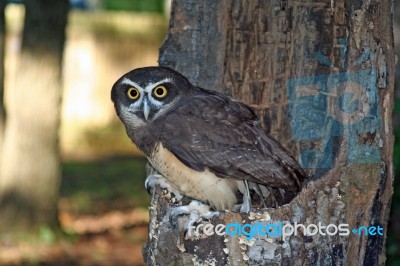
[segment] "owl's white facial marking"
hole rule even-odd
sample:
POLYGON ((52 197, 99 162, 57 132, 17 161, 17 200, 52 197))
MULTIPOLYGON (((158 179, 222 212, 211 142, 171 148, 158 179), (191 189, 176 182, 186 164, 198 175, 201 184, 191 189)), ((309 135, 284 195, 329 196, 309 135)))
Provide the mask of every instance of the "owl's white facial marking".
POLYGON ((124 78, 121 82, 121 84, 125 84, 134 87, 139 90, 140 95, 138 99, 129 105, 128 111, 134 113, 138 111, 142 106, 143 115, 146 121, 148 121, 149 115, 152 107, 159 109, 163 106, 163 102, 160 101, 153 97, 152 93, 153 89, 162 84, 169 82, 171 82, 171 78, 166 78, 160 81, 156 82, 151 82, 147 84, 144 88, 139 85, 133 81, 128 79, 129 78, 124 78))
POLYGON ((144 92, 145 90, 147 97, 148 95, 149 102, 153 105, 157 107, 160 107, 164 104, 160 101, 159 101, 152 96, 152 93, 153 89, 162 84, 169 82, 171 82, 171 79, 169 78, 165 78, 167 79, 164 79, 155 83, 150 83, 145 87, 144 92))
POLYGON ((120 113, 121 117, 123 117, 126 122, 126 124, 130 126, 132 128, 138 128, 146 125, 146 122, 144 121, 134 113, 128 108, 124 106, 121 106, 120 113))

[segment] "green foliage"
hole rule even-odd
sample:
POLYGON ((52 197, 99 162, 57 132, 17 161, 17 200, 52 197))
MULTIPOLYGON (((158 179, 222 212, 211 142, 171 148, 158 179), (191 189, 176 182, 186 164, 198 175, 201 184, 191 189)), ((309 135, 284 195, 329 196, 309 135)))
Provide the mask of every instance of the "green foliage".
POLYGON ((150 198, 144 186, 146 176, 145 171, 145 159, 136 157, 125 157, 123 158, 104 159, 99 161, 83 162, 65 162, 63 168, 63 182, 61 188, 61 197, 68 201, 68 208, 75 213, 96 214, 113 209, 122 209, 140 207, 147 208, 150 198))
POLYGON ((103 6, 105 9, 114 10, 123 10, 139 12, 150 12, 163 13, 164 9, 164 1, 162 0, 103 0, 103 6))
MULTIPOLYGON (((69 29, 73 32, 78 32, 94 34, 98 38, 103 39, 108 42, 113 38, 118 38, 118 41, 125 41, 143 43, 150 46, 155 52, 166 35, 168 22, 163 15, 156 13, 150 13, 142 14, 135 12, 95 12, 91 13, 85 12, 71 12, 70 16, 69 29)), ((123 52, 127 52, 124 49, 123 52)))
MULTIPOLYGON (((393 163, 395 168, 395 176, 397 176, 396 174, 400 174, 400 128, 396 128, 396 124, 394 124, 394 131, 395 141, 394 146, 393 163)), ((400 99, 395 99, 394 104, 394 116, 396 117, 400 117, 400 99)))
POLYGON ((54 243, 57 239, 55 232, 49 227, 45 225, 42 225, 39 230, 39 239, 40 239, 42 243, 49 245, 54 243))

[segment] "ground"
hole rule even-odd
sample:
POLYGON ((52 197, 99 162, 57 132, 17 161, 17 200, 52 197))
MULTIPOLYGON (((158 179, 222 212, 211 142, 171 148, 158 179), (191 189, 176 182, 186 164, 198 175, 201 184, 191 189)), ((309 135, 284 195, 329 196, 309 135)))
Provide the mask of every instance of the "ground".
POLYGON ((148 210, 149 196, 144 188, 145 171, 144 169, 145 161, 142 157, 122 157, 80 162, 68 161, 63 164, 63 179, 59 204, 59 220, 66 237, 55 241, 50 230, 43 229, 43 240, 39 243, 25 243, 14 245, 4 241, 0 242, 0 265, 97 265, 144 265, 142 254, 142 245, 147 238, 148 210))

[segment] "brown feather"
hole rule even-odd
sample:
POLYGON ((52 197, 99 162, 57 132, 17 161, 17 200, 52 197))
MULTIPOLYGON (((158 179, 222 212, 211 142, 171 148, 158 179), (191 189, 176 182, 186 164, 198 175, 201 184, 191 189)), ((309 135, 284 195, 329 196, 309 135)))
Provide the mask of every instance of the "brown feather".
POLYGON ((192 97, 179 106, 172 112, 167 113, 159 123, 152 123, 158 127, 152 130, 160 131, 160 140, 163 144, 169 150, 186 165, 194 170, 201 171, 208 169, 220 177, 246 180, 259 184, 295 192, 299 191, 306 175, 291 155, 277 142, 266 134, 264 130, 260 127, 256 116, 250 108, 242 103, 231 100, 225 96, 216 93, 206 94, 203 89, 199 89, 200 94, 192 97))

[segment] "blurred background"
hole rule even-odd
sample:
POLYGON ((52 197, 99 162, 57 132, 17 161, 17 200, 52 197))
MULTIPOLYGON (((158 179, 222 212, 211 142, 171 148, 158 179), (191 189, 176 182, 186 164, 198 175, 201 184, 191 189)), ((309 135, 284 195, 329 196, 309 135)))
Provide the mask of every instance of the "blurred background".
MULTIPOLYGON (((62 172, 60 195, 58 202, 58 217, 63 234, 60 238, 52 228, 44 227, 40 228, 38 237, 14 241, 13 237, 0 235, 0 265, 144 265, 142 254, 142 244, 147 238, 147 231, 149 196, 144 188, 145 172, 145 162, 127 136, 121 122, 117 119, 110 97, 110 91, 113 84, 121 75, 134 68, 157 65, 158 51, 168 29, 169 1, 158 0, 71 0, 66 31, 62 72, 62 101, 60 139, 62 172)), ((18 86, 19 60, 24 25, 25 7, 20 1, 9 1, 5 8, 6 41, 5 50, 5 102, 11 101, 7 89, 18 86)))
MULTIPOLYGON (((70 0, 62 71, 62 96, 60 144, 62 170, 61 174, 60 193, 57 203, 57 215, 59 224, 54 227, 39 226, 37 237, 16 240, 8 235, 0 235, 0 265, 144 265, 142 254, 142 244, 147 238, 147 229, 149 196, 144 188, 145 172, 145 161, 126 136, 123 126, 116 117, 110 98, 110 89, 116 79, 129 70, 138 67, 157 65, 158 51, 167 32, 169 8, 169 0, 70 0), (55 229, 58 225, 61 229, 61 234, 55 229)), ((5 7, 5 78, 5 102, 11 101, 6 89, 18 86, 18 78, 25 12, 24 6, 18 0, 9 1, 5 7)), ((387 244, 388 265, 400 265, 400 233, 400 211, 400 182, 396 180, 387 244)), ((397 64, 397 74, 395 108, 395 131, 396 139, 394 159, 397 177, 400 173, 400 68, 397 64)), ((400 4, 395 0, 395 33, 396 53, 400 55, 400 4)))

